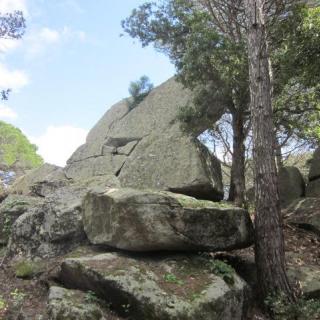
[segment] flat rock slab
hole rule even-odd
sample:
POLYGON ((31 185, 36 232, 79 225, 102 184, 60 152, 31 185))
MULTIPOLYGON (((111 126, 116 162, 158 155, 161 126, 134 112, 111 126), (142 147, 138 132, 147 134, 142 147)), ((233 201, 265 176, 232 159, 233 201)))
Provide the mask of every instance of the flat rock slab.
POLYGON ((174 193, 148 190, 143 191, 127 188, 121 189, 110 189, 104 192, 96 191, 90 191, 85 197, 83 203, 83 219, 84 229, 89 239, 92 244, 105 245, 119 249, 127 250, 136 252, 169 250, 182 251, 220 251, 246 247, 252 245, 253 235, 252 223, 247 211, 228 204, 221 204, 208 201, 199 201, 194 198, 174 193))
POLYGON ((303 198, 305 199, 298 200, 293 203, 289 206, 285 212, 286 217, 288 222, 297 226, 311 231, 315 233, 320 236, 320 198, 303 198))
POLYGON ((50 320, 116 320, 121 319, 116 316, 112 315, 110 311, 109 312, 99 304, 99 299, 91 292, 84 292, 77 290, 69 290, 61 287, 53 286, 49 289, 48 305, 48 314, 50 320))
POLYGON ((293 267, 289 267, 288 274, 290 280, 294 283, 298 281, 300 284, 303 296, 307 298, 311 298, 318 299, 320 298, 320 266, 312 266, 304 265, 306 266, 293 267))
POLYGON ((242 319, 246 296, 248 288, 244 281, 232 272, 233 284, 227 284, 221 277, 210 272, 210 259, 194 255, 180 255, 156 257, 136 257, 115 253, 104 253, 96 256, 66 259, 62 264, 59 279, 62 283, 71 288, 93 291, 96 295, 110 303, 112 308, 121 314, 130 314, 131 319, 176 320, 231 320, 238 320, 242 319))

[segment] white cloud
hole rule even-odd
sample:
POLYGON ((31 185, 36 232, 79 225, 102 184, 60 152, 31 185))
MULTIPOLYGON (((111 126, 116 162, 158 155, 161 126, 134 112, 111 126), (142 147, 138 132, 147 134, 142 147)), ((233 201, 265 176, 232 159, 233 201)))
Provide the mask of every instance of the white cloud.
POLYGON ((66 26, 61 29, 57 30, 46 27, 44 27, 37 31, 31 32, 30 35, 25 38, 24 42, 24 46, 27 51, 27 57, 32 59, 33 58, 37 58, 45 53, 54 46, 56 46, 64 42, 69 42, 73 40, 82 41, 86 41, 86 33, 82 31, 77 30, 73 30, 66 26))
POLYGON ((17 90, 27 85, 29 82, 28 78, 24 71, 18 70, 9 70, 5 65, 0 63, 0 88, 10 88, 14 90, 17 90))
POLYGON ((6 105, 2 104, 0 104, 0 119, 8 119, 13 120, 17 118, 17 114, 13 109, 6 105))
POLYGON ((37 37, 38 41, 42 42, 44 41, 47 43, 55 43, 59 41, 60 39, 60 35, 58 31, 46 27, 41 29, 37 37))
POLYGON ((67 160, 77 148, 84 143, 88 132, 87 130, 67 125, 63 126, 49 126, 44 133, 44 134, 38 137, 29 137, 32 142, 38 146, 38 152, 44 159, 47 162, 61 166, 65 166, 67 160))
POLYGON ((70 28, 66 26, 62 29, 61 34, 63 39, 66 40, 71 40, 75 39, 76 40, 85 41, 86 39, 86 33, 83 31, 73 30, 70 28))
POLYGON ((74 12, 79 14, 83 14, 85 12, 84 10, 79 4, 77 0, 65 0, 61 2, 58 4, 64 8, 67 8, 68 6, 68 10, 70 10, 74 12))
POLYGON ((5 13, 12 12, 16 10, 23 11, 26 15, 27 13, 27 9, 26 0, 0 0, 0 11, 1 13, 5 13))
POLYGON ((17 48, 20 44, 21 42, 19 40, 15 39, 2 39, 4 38, 0 39, 0 53, 4 54, 13 49, 17 48))

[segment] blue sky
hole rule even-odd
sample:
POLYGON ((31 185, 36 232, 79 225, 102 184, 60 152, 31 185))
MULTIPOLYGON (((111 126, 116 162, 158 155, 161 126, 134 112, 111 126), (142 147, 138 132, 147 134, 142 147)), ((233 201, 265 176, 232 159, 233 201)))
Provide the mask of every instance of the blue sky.
POLYGON ((128 96, 128 86, 130 81, 138 79, 142 75, 147 75, 156 86, 174 75, 174 69, 167 57, 151 48, 142 48, 139 42, 127 37, 119 37, 122 32, 120 21, 128 16, 132 9, 144 2, 144 0, 6 0, 0 0, 0 13, 16 9, 24 11, 27 22, 27 29, 23 40, 16 41, 0 40, 0 88, 11 87, 15 89, 7 102, 0 105, 0 119, 11 123, 20 128, 34 142, 39 145, 39 153, 49 162, 62 165, 78 145, 82 144, 88 131, 112 104, 128 96))

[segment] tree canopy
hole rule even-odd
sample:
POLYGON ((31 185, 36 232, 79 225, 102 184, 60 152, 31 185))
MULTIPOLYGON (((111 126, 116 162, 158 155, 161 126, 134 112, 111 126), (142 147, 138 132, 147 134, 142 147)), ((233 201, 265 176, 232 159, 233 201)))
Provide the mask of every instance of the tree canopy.
MULTIPOLYGON (((0 39, 21 39, 25 32, 26 24, 23 14, 21 11, 15 11, 11 13, 6 13, 4 14, 0 12, 0 39)), ((12 89, 8 88, 0 88, 0 100, 7 100, 8 96, 12 89)))
POLYGON ((31 169, 40 166, 43 162, 42 157, 37 154, 37 147, 33 144, 31 144, 27 137, 21 132, 21 130, 7 123, 0 121, 0 164, 2 168, 7 170, 12 168, 14 172, 14 168, 18 167, 22 169, 31 169))

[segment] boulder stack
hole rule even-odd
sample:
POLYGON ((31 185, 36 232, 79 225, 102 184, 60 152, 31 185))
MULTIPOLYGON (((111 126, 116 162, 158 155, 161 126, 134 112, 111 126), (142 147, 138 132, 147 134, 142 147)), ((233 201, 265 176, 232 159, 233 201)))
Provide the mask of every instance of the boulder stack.
MULTIPOLYGON (((177 117, 180 108, 192 102, 192 94, 172 79, 151 92, 138 106, 130 111, 126 100, 112 107, 90 132, 85 143, 73 154, 65 168, 46 164, 17 180, 10 190, 11 194, 0 207, 0 240, 4 244, 8 243, 6 258, 14 257, 36 259, 61 257, 60 271, 54 275, 65 288, 53 286, 50 290, 48 312, 51 320, 90 319, 109 319, 105 309, 97 301, 101 299, 126 319, 129 312, 131 319, 178 320, 231 320, 243 319, 249 289, 247 285, 228 264, 212 259, 211 252, 231 250, 250 246, 253 242, 253 227, 248 211, 219 201, 223 198, 223 191, 220 162, 198 140, 182 131, 177 117), (79 247, 89 244, 90 250, 78 252, 79 247), (89 299, 88 292, 95 297, 94 302, 89 299)), ((212 112, 212 122, 219 118, 223 109, 212 112)))

